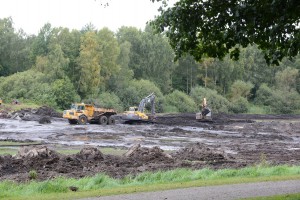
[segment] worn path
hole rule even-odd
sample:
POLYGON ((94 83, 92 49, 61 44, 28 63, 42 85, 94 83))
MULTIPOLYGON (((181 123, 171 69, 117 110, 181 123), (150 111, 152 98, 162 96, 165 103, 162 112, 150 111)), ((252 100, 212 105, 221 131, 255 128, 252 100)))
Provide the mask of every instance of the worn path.
POLYGON ((224 200, 228 200, 244 198, 262 196, 270 196, 274 195, 285 194, 300 193, 300 180, 288 180, 290 181, 267 182, 252 183, 215 186, 199 187, 180 189, 162 191, 131 194, 102 197, 88 198, 84 200, 184 200, 224 200))

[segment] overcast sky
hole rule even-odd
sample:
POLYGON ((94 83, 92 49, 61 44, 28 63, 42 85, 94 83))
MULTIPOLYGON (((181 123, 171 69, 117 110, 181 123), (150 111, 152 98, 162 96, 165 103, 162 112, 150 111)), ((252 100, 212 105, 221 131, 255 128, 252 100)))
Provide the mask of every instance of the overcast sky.
POLYGON ((106 27, 115 32, 122 26, 133 26, 140 29, 144 29, 146 22, 158 14, 159 3, 153 3, 149 0, 0 0, 0 18, 12 17, 16 29, 22 28, 27 34, 37 34, 44 24, 48 22, 54 27, 67 27, 70 29, 76 29, 80 30, 85 24, 91 23, 98 29, 106 27), (104 3, 109 1, 109 6, 105 7, 100 3, 104 3))

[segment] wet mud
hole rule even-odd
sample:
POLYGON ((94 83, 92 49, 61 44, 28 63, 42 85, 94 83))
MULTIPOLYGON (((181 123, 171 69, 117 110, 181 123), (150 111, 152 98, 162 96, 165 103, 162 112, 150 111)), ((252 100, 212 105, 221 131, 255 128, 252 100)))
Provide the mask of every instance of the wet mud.
POLYGON ((112 177, 119 178, 129 175, 133 176, 142 172, 183 168, 200 169, 206 167, 215 169, 226 168, 237 168, 254 165, 264 161, 273 165, 281 164, 300 165, 300 115, 239 115, 217 114, 213 116, 213 121, 203 122, 196 121, 193 113, 172 114, 158 115, 154 124, 134 125, 126 125, 118 123, 114 126, 86 125, 69 125, 67 121, 48 113, 41 115, 34 113, 35 116, 49 116, 51 123, 45 119, 46 123, 39 123, 38 117, 31 120, 0 118, 0 140, 25 141, 40 141, 43 145, 27 146, 20 148, 16 156, 6 155, 0 156, 0 180, 28 181, 30 170, 37 170, 38 180, 46 180, 61 176, 80 178, 86 176, 92 176, 98 173, 105 173, 112 177), (67 155, 59 154, 54 147, 58 143, 66 148, 80 147, 81 151, 77 154, 67 155), (105 154, 100 151, 105 147, 119 148, 128 150, 125 154, 120 156, 105 154))

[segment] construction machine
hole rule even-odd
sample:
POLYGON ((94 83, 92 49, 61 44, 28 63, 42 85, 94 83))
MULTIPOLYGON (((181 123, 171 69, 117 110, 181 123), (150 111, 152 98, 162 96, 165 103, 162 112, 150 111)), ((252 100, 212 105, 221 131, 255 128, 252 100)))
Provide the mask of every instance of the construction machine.
POLYGON ((156 94, 152 93, 151 94, 141 100, 138 107, 131 107, 130 106, 129 111, 124 112, 121 117, 122 120, 126 123, 130 124, 135 123, 150 122, 154 122, 155 118, 155 95, 156 94), (150 103, 151 109, 151 114, 146 114, 145 111, 145 107, 147 103, 150 103))
POLYGON ((211 109, 207 106, 207 102, 205 97, 204 99, 203 97, 202 108, 201 112, 196 113, 196 120, 203 121, 211 121, 212 119, 211 113, 211 109))
POLYGON ((69 119, 68 120, 70 124, 77 124, 84 125, 87 123, 96 123, 104 125, 108 124, 110 125, 115 124, 115 120, 114 115, 118 114, 116 113, 115 109, 98 108, 96 107, 92 104, 79 103, 75 103, 74 105, 73 103, 70 110, 65 110, 63 113, 63 118, 69 119))

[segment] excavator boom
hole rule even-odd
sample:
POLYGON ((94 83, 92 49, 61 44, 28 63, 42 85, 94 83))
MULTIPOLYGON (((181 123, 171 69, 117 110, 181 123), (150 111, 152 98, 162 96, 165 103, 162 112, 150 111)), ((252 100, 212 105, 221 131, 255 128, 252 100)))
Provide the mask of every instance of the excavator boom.
POLYGON ((131 107, 129 111, 124 112, 122 115, 122 120, 126 121, 124 122, 129 124, 137 122, 151 122, 154 120, 155 114, 155 97, 154 93, 151 93, 151 94, 141 100, 136 110, 135 107, 131 107), (149 102, 151 106, 151 115, 147 115, 145 112, 145 107, 149 102))

